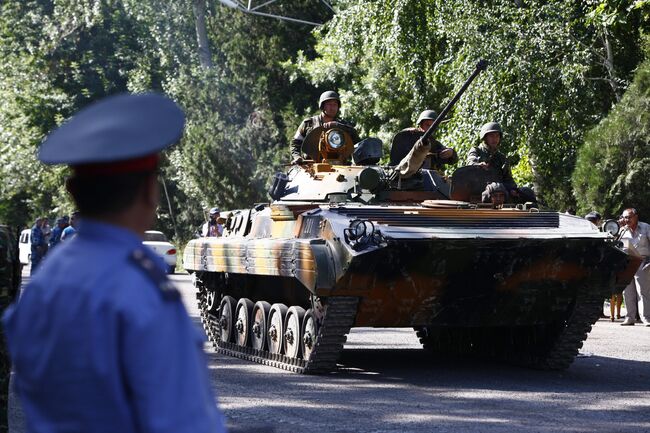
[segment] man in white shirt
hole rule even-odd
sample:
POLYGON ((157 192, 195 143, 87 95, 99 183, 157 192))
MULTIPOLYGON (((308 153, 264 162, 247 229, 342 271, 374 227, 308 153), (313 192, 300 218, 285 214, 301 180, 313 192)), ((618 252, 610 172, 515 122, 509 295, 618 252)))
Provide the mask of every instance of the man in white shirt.
POLYGON ((624 209, 622 217, 622 221, 625 225, 621 228, 621 239, 627 248, 634 251, 644 258, 632 281, 625 289, 623 293, 627 312, 626 320, 620 325, 625 326, 631 326, 635 324, 637 313, 645 325, 650 327, 650 225, 640 221, 636 209, 632 208, 624 209))

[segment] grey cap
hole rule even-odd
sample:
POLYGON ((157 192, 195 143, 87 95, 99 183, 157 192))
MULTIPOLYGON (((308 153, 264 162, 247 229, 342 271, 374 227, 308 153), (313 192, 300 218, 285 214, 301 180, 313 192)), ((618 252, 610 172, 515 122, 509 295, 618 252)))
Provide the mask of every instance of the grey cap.
POLYGON ((182 134, 185 119, 182 111, 171 99, 159 94, 150 93, 146 94, 121 94, 102 99, 77 112, 74 116, 51 133, 44 141, 39 150, 39 159, 46 164, 67 164, 72 165, 119 162, 155 154, 179 140, 182 134))
POLYGON ((602 218, 601 214, 596 211, 591 211, 587 215, 586 214, 584 218, 590 221, 596 221, 601 219, 602 218))
POLYGON ((502 135, 502 129, 499 123, 495 122, 488 122, 483 125, 480 130, 480 139, 483 140, 485 136, 489 133, 494 132, 498 132, 501 137, 502 135))
POLYGON ((219 208, 215 207, 214 207, 210 209, 209 214, 209 215, 213 216, 211 215, 215 215, 219 213, 220 213, 220 212, 219 208))

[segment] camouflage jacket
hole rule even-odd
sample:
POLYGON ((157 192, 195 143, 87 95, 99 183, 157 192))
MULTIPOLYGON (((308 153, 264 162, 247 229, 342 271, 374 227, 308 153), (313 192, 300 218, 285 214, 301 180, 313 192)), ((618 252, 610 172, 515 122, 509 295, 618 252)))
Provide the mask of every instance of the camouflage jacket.
MULTIPOLYGON (((391 145, 390 158, 390 166, 398 165, 402 159, 406 156, 417 141, 425 132, 418 128, 406 128, 401 131, 395 136, 391 145), (396 140, 399 135, 400 139, 396 140)), ((431 137, 428 140, 431 147, 430 153, 423 164, 422 168, 431 169, 438 171, 442 171, 445 165, 457 163, 459 159, 455 150, 447 147, 431 137), (453 153, 451 157, 447 159, 443 159, 439 157, 440 152, 447 149, 451 149, 453 153)))
MULTIPOLYGON (((294 159, 298 157, 302 157, 302 143, 309 132, 315 128, 324 125, 322 114, 318 114, 302 121, 293 138, 291 144, 291 158, 294 159)), ((359 142, 360 138, 353 124, 352 123, 340 118, 335 118, 335 121, 347 127, 346 129, 351 134, 353 143, 359 142)))
POLYGON ((467 157, 467 165, 477 165, 482 162, 488 163, 490 167, 494 168, 501 177, 500 181, 503 183, 508 191, 516 189, 518 188, 512 176, 511 169, 505 155, 497 150, 496 152, 492 153, 485 144, 482 143, 478 146, 471 147, 467 157))

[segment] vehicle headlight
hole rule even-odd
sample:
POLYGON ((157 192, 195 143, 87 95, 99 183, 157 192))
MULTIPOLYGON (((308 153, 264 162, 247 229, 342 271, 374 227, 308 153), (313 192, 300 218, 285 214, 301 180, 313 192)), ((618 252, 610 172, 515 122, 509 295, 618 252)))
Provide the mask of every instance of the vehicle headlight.
POLYGON ((612 219, 604 222, 601 227, 601 230, 605 232, 609 232, 610 234, 614 236, 618 233, 620 228, 618 223, 616 220, 612 219))
POLYGON ((375 242, 375 229, 374 224, 370 221, 357 219, 350 222, 350 226, 344 230, 344 236, 346 241, 353 249, 358 250, 365 248, 368 245, 375 242))
POLYGON ((342 134, 339 132, 334 130, 334 131, 329 132, 328 136, 327 137, 328 144, 331 148, 336 149, 340 148, 343 145, 344 141, 342 134))

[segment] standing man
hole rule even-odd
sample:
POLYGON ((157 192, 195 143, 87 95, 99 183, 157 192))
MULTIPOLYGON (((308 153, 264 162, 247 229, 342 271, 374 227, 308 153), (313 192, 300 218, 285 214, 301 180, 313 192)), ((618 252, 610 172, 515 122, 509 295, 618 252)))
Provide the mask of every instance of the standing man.
MULTIPOLYGON (((417 127, 404 129, 394 136, 392 141, 390 155, 390 166, 396 166, 406 156, 417 141, 429 128, 437 117, 437 113, 432 110, 424 110, 419 116, 416 123, 417 127)), ((458 162, 458 155, 454 149, 446 147, 436 140, 430 137, 428 141, 431 146, 431 150, 422 167, 426 169, 431 169, 442 172, 446 164, 454 164, 458 162)))
POLYGON ((492 168, 496 171, 500 178, 500 182, 504 184, 511 198, 517 198, 519 194, 516 183, 513 178, 509 164, 504 154, 498 150, 502 139, 502 130, 500 124, 496 122, 490 122, 483 125, 480 130, 480 138, 482 142, 479 146, 475 146, 470 149, 467 159, 467 165, 477 165, 487 169, 492 168))
POLYGON ((630 326, 634 325, 638 314, 645 326, 650 326, 650 225, 640 221, 636 209, 632 208, 624 209, 621 222, 625 225, 621 228, 621 234, 620 238, 624 243, 626 248, 634 250, 644 258, 632 281, 624 290, 623 295, 627 311, 627 315, 621 326, 630 326))
POLYGON ((326 130, 335 127, 343 127, 346 131, 350 133, 353 143, 359 142, 360 138, 353 124, 338 117, 341 105, 341 102, 338 93, 334 91, 327 91, 322 93, 319 99, 319 106, 321 113, 310 118, 303 120, 294 136, 291 145, 291 152, 292 164, 299 164, 303 162, 302 147, 302 143, 309 132, 317 127, 322 127, 326 130))
MULTIPOLYGON (((21 275, 21 267, 18 252, 18 245, 12 231, 8 226, 0 225, 0 314, 9 306, 18 293, 20 287, 21 275)), ((9 383, 11 370, 11 366, 4 335, 4 330, 0 326, 0 432, 8 432, 8 415, 7 411, 8 405, 9 383)))
POLYGON ((215 207, 209 210, 209 220, 203 225, 201 233, 203 237, 218 237, 222 236, 223 230, 223 226, 218 221, 220 217, 220 212, 218 208, 215 207))
POLYGON ((63 230, 67 227, 67 221, 63 218, 59 218, 56 222, 56 226, 52 229, 51 236, 49 242, 49 248, 50 250, 60 242, 63 230))
POLYGON ((42 227, 44 219, 39 217, 36 220, 31 230, 31 264, 30 275, 33 275, 39 265, 47 250, 47 245, 42 227))
POLYGON ((184 115, 173 101, 155 94, 113 96, 85 108, 51 134, 40 147, 39 159, 46 164, 69 164, 74 172, 65 184, 82 216, 77 235, 58 247, 43 265, 43 270, 34 276, 18 302, 10 307, 3 320, 15 373, 15 384, 26 414, 27 430, 35 432, 224 432, 224 425, 211 390, 202 346, 205 340, 188 317, 177 290, 166 275, 164 262, 150 249, 142 245, 144 232, 153 224, 159 199, 157 172, 160 151, 179 140, 184 127, 184 115))
POLYGON ((79 217, 79 213, 80 212, 76 211, 71 214, 69 225, 63 229, 61 236, 61 241, 68 241, 75 236, 79 217))

